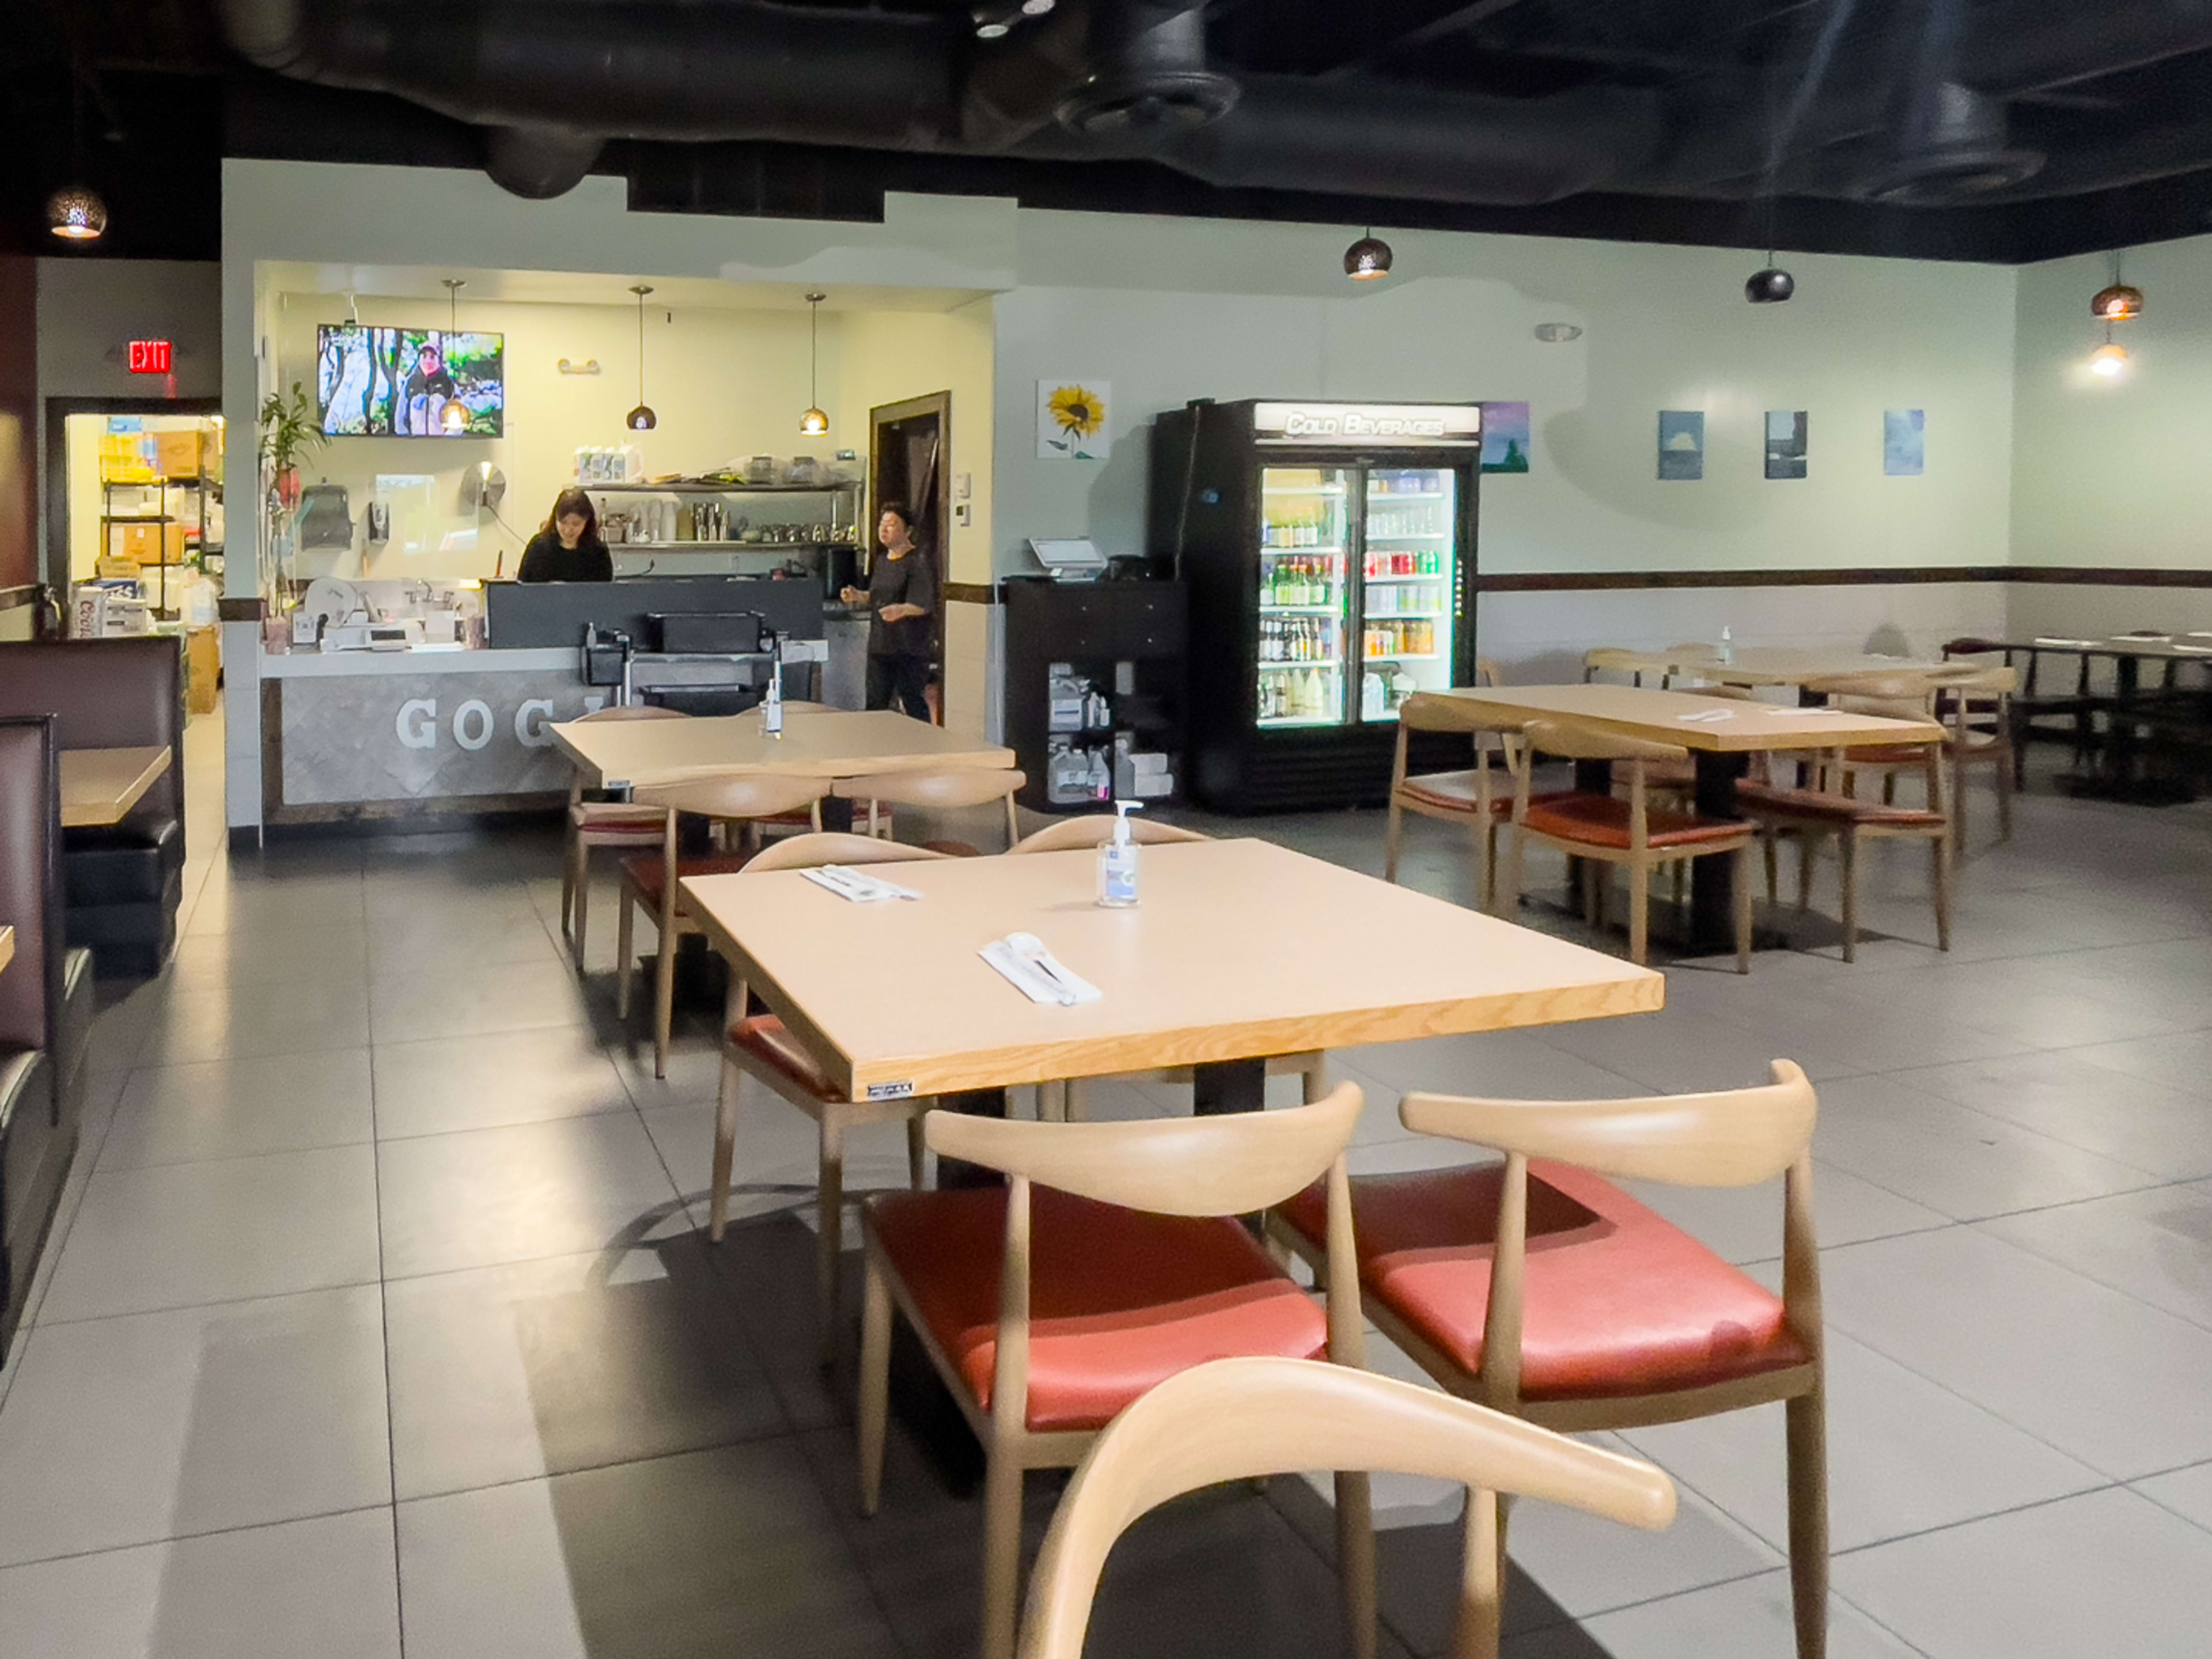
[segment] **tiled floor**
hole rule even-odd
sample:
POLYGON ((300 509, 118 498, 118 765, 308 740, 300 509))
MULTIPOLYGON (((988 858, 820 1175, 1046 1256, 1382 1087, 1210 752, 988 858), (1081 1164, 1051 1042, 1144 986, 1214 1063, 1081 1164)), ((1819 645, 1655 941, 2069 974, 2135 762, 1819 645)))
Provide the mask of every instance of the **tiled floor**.
MULTIPOLYGON (((907 1387, 879 1518, 855 1514, 849 1340, 830 1376, 814 1364, 809 1126, 773 1100, 755 1101, 739 1144, 741 1226, 717 1249, 698 1233, 716 1071, 705 1024, 688 1028, 666 1082, 611 1013, 611 902, 602 888, 593 975, 580 987, 556 945, 554 851, 545 836, 319 842, 226 858, 220 832, 219 729, 197 726, 187 744, 192 858, 183 943, 162 981, 109 994, 96 1034, 92 1114, 33 1312, 0 1379, 0 1659, 169 1656, 962 1656, 970 1642, 977 1529, 975 1453, 926 1388, 907 1387)), ((2202 1653, 2212 1620, 2212 810, 2104 807, 2035 794, 2010 845, 1977 844, 1963 871, 1956 949, 1934 951, 1918 856, 1875 860, 1862 960, 1769 951, 1745 981, 1712 963, 1673 965, 1666 1012, 1634 1020, 1357 1052, 1339 1061, 1372 1097, 1355 1157, 1369 1170, 1455 1158, 1396 1127, 1395 1097, 1415 1085, 1553 1097, 1735 1085, 1795 1056, 1822 1086, 1818 1180, 1831 1340, 1834 1656, 2002 1659, 2202 1653)), ((1681 1516, 1663 1535, 1632 1534, 1532 1504, 1515 1515, 1514 1659, 1778 1659, 1790 1651, 1779 1412, 1770 1410, 1626 1436, 1680 1482, 1681 1516)), ((1320 1489, 1282 1480, 1191 1500, 1143 1524, 1110 1568, 1094 1653, 1310 1656, 1331 1650, 1334 1614, 1320 1489)), ((1428 1656, 1446 1645, 1455 1545, 1449 1493, 1404 1480, 1381 1484, 1388 1653, 1428 1656)), ((1776 1191, 1646 1193, 1728 1256, 1771 1276, 1779 1243, 1776 1191)), ((1362 868, 1379 865, 1380 820, 1346 814, 1243 826, 1362 868)), ((1472 883, 1448 832, 1417 824, 1408 879, 1463 902, 1472 883)), ((898 1132, 860 1138, 851 1176, 863 1185, 902 1177, 898 1132)), ((1126 1115, 1176 1109, 1171 1095, 1102 1086, 1097 1109, 1126 1115)), ((1058 1483, 1033 1480, 1030 1519, 1041 1533, 1058 1483)))

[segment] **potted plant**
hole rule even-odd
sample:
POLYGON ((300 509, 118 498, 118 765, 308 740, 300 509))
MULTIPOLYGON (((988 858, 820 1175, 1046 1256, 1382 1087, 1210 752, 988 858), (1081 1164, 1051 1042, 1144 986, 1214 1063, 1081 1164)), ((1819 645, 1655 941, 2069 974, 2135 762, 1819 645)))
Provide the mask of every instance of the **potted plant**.
POLYGON ((291 385, 289 398, 274 391, 265 398, 259 412, 260 434, 259 454, 270 473, 272 491, 279 505, 287 511, 297 507, 301 485, 298 463, 325 441, 314 403, 297 380, 291 385))

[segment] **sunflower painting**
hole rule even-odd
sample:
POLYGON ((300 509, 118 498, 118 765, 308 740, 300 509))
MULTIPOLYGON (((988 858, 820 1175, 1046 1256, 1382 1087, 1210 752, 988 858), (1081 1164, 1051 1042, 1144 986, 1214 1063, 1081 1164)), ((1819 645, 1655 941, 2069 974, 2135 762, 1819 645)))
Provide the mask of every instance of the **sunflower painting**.
POLYGON ((1103 459, 1109 453, 1111 438, 1108 425, 1111 389, 1108 381, 1038 380, 1038 457, 1043 459, 1103 459))

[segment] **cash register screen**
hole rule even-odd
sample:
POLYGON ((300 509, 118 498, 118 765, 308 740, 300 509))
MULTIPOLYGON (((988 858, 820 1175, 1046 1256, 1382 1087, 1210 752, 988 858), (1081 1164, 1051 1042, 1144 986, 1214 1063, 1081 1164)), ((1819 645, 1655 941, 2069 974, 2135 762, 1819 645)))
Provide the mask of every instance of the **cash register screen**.
POLYGON ((1063 580, 1094 577, 1103 574, 1108 563, 1093 542, 1087 539, 1030 539, 1030 544, 1036 556, 1053 574, 1063 580))

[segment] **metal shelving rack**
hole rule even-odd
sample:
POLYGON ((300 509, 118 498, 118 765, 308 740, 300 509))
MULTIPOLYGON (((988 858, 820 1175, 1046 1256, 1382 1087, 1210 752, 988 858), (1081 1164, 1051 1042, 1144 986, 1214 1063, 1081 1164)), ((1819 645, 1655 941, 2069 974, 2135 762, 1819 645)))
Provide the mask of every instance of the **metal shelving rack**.
POLYGON ((205 538, 210 500, 221 501, 220 489, 203 470, 195 477, 183 478, 163 475, 149 480, 119 480, 101 477, 100 556, 103 560, 115 556, 112 526, 149 525, 158 526, 157 538, 161 556, 154 561, 137 561, 142 571, 149 562, 161 570, 155 612, 167 619, 167 571, 173 565, 185 565, 211 552, 219 556, 224 550, 222 543, 209 544, 205 538), (180 547, 180 556, 173 561, 168 557, 167 526, 185 521, 179 514, 169 511, 172 490, 186 498, 197 497, 196 535, 180 547), (124 490, 159 490, 160 512, 154 514, 114 512, 114 491, 124 490))

